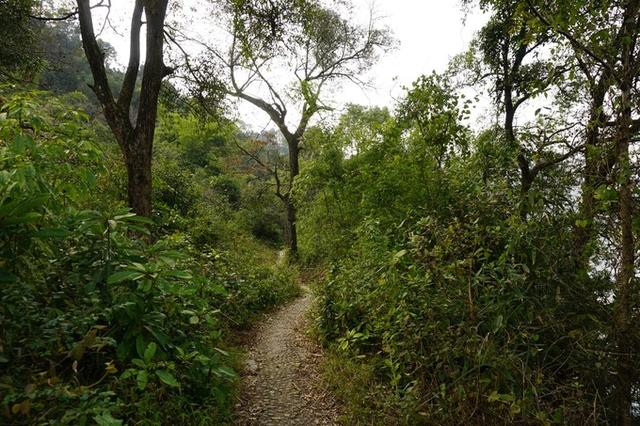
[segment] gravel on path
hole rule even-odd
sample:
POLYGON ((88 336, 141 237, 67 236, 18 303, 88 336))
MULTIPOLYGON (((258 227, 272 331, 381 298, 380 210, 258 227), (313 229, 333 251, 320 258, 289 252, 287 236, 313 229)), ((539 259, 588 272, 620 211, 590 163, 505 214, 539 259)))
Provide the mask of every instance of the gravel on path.
POLYGON ((249 350, 244 366, 240 399, 236 405, 236 425, 338 425, 338 409, 334 400, 323 384, 319 365, 322 358, 321 348, 305 334, 309 326, 307 314, 312 305, 312 294, 307 288, 303 288, 304 295, 285 306, 258 325, 254 331, 254 340, 249 346, 249 350))

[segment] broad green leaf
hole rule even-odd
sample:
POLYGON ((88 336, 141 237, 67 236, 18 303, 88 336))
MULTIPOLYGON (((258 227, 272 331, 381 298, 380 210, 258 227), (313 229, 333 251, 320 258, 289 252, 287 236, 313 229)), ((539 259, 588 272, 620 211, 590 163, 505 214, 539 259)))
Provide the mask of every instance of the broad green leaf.
POLYGON ((138 367, 143 369, 146 368, 146 365, 143 360, 142 360, 138 358, 133 358, 131 361, 134 365, 138 367))
POLYGON ((117 419, 112 416, 110 412, 106 411, 98 415, 93 418, 98 425, 101 426, 119 426, 123 425, 123 424, 122 420, 117 419))
POLYGON ((119 283, 125 281, 134 281, 138 280, 144 276, 144 274, 137 271, 132 271, 126 270, 128 271, 120 271, 113 274, 107 280, 108 284, 112 284, 119 283))
POLYGON ((135 213, 126 213, 128 214, 118 215, 114 216, 113 219, 117 221, 120 220, 129 218, 135 216, 135 213))
POLYGON ((230 378, 234 378, 237 376, 235 372, 235 371, 228 367, 226 367, 222 366, 224 367, 219 367, 218 370, 221 374, 230 378))
POLYGON ((157 346, 155 342, 150 342, 147 346, 144 353, 144 362, 148 364, 152 359, 156 352, 157 346))
POLYGON ((180 385, 179 384, 176 379, 171 373, 166 370, 156 370, 156 374, 160 379, 162 382, 172 387, 177 387, 180 385))
POLYGON ((127 222, 135 222, 143 224, 153 225, 155 223, 152 219, 142 216, 135 215, 131 216, 127 216, 126 219, 127 222))
POLYGON ((137 385, 140 390, 144 390, 149 380, 147 371, 145 370, 139 370, 137 374, 137 385))
POLYGON ((192 274, 190 272, 186 271, 181 271, 177 270, 179 271, 171 271, 166 273, 167 276, 175 277, 176 278, 188 280, 193 278, 192 274))
POLYGON ((46 238, 52 238, 59 239, 67 237, 70 234, 68 230, 60 228, 56 229, 41 229, 32 233, 33 237, 46 238))

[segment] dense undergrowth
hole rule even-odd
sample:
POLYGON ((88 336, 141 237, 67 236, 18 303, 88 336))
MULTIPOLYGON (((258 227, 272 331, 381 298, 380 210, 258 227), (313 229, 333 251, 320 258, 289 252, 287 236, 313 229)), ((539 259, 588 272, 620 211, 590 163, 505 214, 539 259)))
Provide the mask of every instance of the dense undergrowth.
POLYGON ((210 36, 231 42, 221 50, 189 35, 186 2, 135 1, 130 41, 136 47, 143 9, 149 60, 144 71, 133 53, 124 73, 113 47, 95 37, 91 10, 111 3, 77 1, 78 10, 58 10, 58 2, 0 0, 0 424, 223 424, 230 421, 237 359, 229 345, 235 330, 295 294, 295 262, 322 272, 317 287, 316 333, 327 349, 326 376, 344 406, 346 424, 572 424, 636 424, 640 418, 640 289, 637 272, 640 232, 640 156, 640 2, 636 0, 461 0, 461 16, 478 7, 486 20, 465 51, 450 62, 446 72, 419 76, 393 109, 349 105, 339 118, 332 98, 346 81, 366 86, 365 72, 396 43, 371 10, 369 26, 351 25, 358 9, 348 1, 218 0, 204 19, 210 36), (267 113, 275 131, 264 129, 260 135, 244 134, 222 111, 228 94, 267 113), (283 241, 282 225, 292 264, 276 263, 276 249, 283 241), (473 92, 484 95, 485 103, 461 96, 473 92), (126 200, 144 217, 135 216, 125 205, 126 200), (84 30, 65 18, 80 18, 84 30))
POLYGON ((255 230, 279 229, 279 223, 269 224, 268 203, 253 194, 263 192, 259 180, 251 181, 234 166, 239 161, 227 147, 238 134, 233 125, 223 120, 201 123, 187 112, 162 112, 157 136, 154 180, 156 213, 153 219, 138 217, 124 207, 124 174, 118 152, 99 118, 92 118, 72 106, 88 102, 80 94, 55 96, 47 92, 18 90, 4 85, 0 102, 0 419, 3 424, 137 424, 219 424, 230 420, 235 378, 235 355, 228 352, 225 340, 262 311, 293 296, 297 291, 291 272, 275 266, 275 249, 253 235, 255 230))
MULTIPOLYGON (((607 298, 615 284, 605 270, 580 276, 570 258, 576 211, 564 192, 574 184, 572 171, 559 167, 544 177, 544 185, 536 186, 525 200, 521 200, 509 151, 492 130, 475 136, 462 126, 452 126, 450 120, 465 116, 458 102, 439 104, 434 96, 448 97, 437 85, 423 81, 408 92, 395 117, 383 109, 352 107, 334 128, 316 131, 313 139, 321 148, 308 158, 296 191, 304 211, 300 226, 306 261, 323 265, 327 272, 319 287, 318 333, 330 352, 326 373, 337 394, 347 405, 347 424, 575 424, 586 420, 604 422, 617 402, 611 392, 617 358, 612 352, 611 299, 607 298), (421 108, 431 114, 425 127, 402 115, 409 102, 421 95, 430 100, 421 108), (529 212, 526 218, 521 215, 524 202, 529 212)), ((595 251, 606 258, 606 247, 595 251)))

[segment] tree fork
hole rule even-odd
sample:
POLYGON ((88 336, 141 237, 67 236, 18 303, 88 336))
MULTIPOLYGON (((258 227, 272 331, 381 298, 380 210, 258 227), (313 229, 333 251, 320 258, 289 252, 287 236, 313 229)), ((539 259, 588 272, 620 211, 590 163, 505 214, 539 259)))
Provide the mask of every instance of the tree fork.
POLYGON ((122 151, 127 169, 128 181, 127 189, 129 205, 136 214, 150 217, 152 210, 152 181, 151 177, 152 149, 157 117, 157 104, 162 81, 173 70, 163 64, 164 29, 168 0, 136 0, 131 20, 130 43, 130 56, 121 90, 117 100, 112 95, 104 61, 104 56, 97 41, 93 25, 90 0, 77 0, 77 8, 84 51, 94 80, 92 87, 102 107, 107 122, 122 151), (142 76, 139 105, 135 122, 131 121, 132 98, 140 70, 140 34, 143 12, 146 20, 146 51, 145 64, 142 76))

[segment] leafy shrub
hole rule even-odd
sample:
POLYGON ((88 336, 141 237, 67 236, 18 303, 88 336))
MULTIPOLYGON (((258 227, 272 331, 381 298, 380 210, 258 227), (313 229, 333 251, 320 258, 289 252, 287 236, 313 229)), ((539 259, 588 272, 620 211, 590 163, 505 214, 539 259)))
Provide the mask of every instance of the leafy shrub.
MULTIPOLYGON (((170 162, 158 164, 155 197, 164 204, 163 214, 176 215, 174 226, 157 227, 148 219, 131 214, 114 195, 122 181, 110 179, 112 171, 104 162, 113 146, 97 143, 87 115, 71 110, 63 101, 44 92, 9 93, 0 109, 0 353, 0 416, 9 424, 45 423, 118 425, 126 421, 159 424, 171 419, 184 423, 218 423, 229 419, 235 378, 233 355, 224 349, 225 339, 235 326, 248 322, 256 313, 295 294, 296 288, 291 275, 266 266, 266 260, 230 246, 226 248, 217 241, 242 240, 254 250, 267 250, 240 232, 242 228, 223 222, 217 239, 195 227, 200 217, 221 219, 220 213, 208 214, 204 207, 215 205, 203 195, 196 179, 170 162), (150 236, 150 228, 160 232, 161 238, 150 236)), ((225 202, 217 211, 232 211, 225 202)))
POLYGON ((330 351, 329 378, 351 411, 350 421, 368 417, 371 423, 385 423, 391 416, 404 424, 451 424, 576 423, 594 415, 604 419, 611 403, 607 401, 614 383, 609 375, 615 359, 604 355, 611 343, 611 329, 606 325, 613 305, 602 302, 613 283, 602 274, 577 278, 570 257, 574 215, 559 189, 575 185, 564 170, 546 175, 545 190, 532 189, 528 202, 531 206, 530 218, 524 220, 519 210, 520 194, 513 184, 512 154, 487 132, 475 140, 459 126, 451 142, 439 137, 443 117, 403 116, 406 122, 382 121, 375 110, 349 110, 336 127, 323 135, 350 156, 335 156, 327 143, 305 164, 295 195, 301 206, 300 231, 306 261, 324 264, 327 272, 319 288, 318 333, 330 351), (369 408, 359 407, 346 389, 352 389, 369 408), (410 120, 424 120, 419 129, 410 120))

